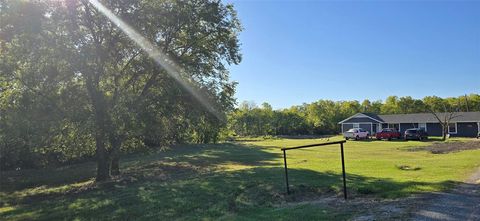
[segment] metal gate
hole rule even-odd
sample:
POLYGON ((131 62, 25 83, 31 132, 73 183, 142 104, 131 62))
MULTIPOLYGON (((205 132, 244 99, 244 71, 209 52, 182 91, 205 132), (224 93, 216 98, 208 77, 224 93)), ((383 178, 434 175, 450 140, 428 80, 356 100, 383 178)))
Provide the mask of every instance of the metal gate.
POLYGON ((286 151, 289 150, 307 148, 321 146, 331 145, 338 144, 340 145, 341 155, 342 170, 343 180, 343 193, 345 201, 347 199, 346 178, 345 168, 344 155, 344 151, 343 144, 347 141, 343 140, 341 141, 329 142, 325 143, 306 145, 294 147, 282 148, 281 149, 283 152, 285 171, 285 178, 286 184, 287 194, 290 194, 289 182, 288 177, 288 170, 286 156, 286 151))

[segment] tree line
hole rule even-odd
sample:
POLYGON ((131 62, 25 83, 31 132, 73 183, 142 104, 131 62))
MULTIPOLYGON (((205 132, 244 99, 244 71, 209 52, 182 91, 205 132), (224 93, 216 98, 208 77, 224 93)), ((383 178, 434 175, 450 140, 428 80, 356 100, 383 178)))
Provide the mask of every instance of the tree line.
POLYGON ((274 111, 269 103, 263 103, 260 107, 251 102, 243 102, 234 111, 229 114, 228 129, 231 136, 250 136, 303 135, 316 135, 337 134, 340 130, 338 122, 359 112, 382 114, 399 114, 418 113, 439 112, 466 111, 480 111, 480 94, 471 94, 457 97, 442 98, 435 96, 428 96, 421 99, 415 99, 409 96, 402 97, 394 96, 387 97, 385 101, 371 101, 367 99, 361 102, 357 101, 342 101, 320 100, 312 103, 304 104, 274 111))

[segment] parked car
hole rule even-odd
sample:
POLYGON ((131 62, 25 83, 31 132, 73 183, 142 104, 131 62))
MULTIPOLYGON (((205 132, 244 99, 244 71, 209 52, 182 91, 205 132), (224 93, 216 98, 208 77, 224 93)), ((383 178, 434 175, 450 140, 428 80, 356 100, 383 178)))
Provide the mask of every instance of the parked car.
POLYGON ((413 128, 405 131, 404 135, 404 139, 407 140, 412 139, 417 140, 421 140, 428 139, 428 135, 425 131, 424 129, 420 128, 413 128))
POLYGON ((379 139, 384 139, 391 140, 392 138, 397 139, 398 139, 402 138, 402 136, 400 132, 399 132, 394 128, 385 128, 375 134, 376 138, 376 139, 381 140, 379 139))
POLYGON ((351 128, 353 129, 349 129, 346 133, 345 131, 344 134, 343 133, 345 139, 348 140, 351 138, 356 140, 361 139, 369 139, 369 132, 361 128, 351 128))

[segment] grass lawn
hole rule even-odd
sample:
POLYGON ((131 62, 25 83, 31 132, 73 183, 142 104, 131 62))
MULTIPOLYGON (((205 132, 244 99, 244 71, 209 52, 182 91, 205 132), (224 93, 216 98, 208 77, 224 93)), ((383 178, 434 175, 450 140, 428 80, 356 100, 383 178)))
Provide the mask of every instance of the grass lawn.
MULTIPOLYGON (((288 151, 289 176, 293 193, 289 196, 285 195, 282 154, 279 148, 323 142, 318 139, 268 139, 210 145, 191 145, 177 146, 165 152, 126 156, 122 162, 123 175, 112 182, 94 184, 95 163, 87 163, 54 169, 10 171, 0 173, 0 220, 38 219, 43 220, 73 219, 82 220, 100 219, 183 220, 215 219, 226 220, 302 220, 307 219, 344 220, 353 215, 347 209, 331 207, 320 204, 298 202, 334 197, 341 201, 341 165, 338 145, 288 151)), ((396 198, 422 192, 444 190, 463 180, 480 165, 480 149, 442 154, 433 154, 424 150, 411 152, 412 148, 429 145, 433 142, 401 141, 373 141, 348 141, 345 145, 345 155, 349 194, 354 198, 396 198)), ((451 139, 451 142, 461 142, 468 139, 451 139)), ((334 136, 330 141, 342 139, 334 136)))

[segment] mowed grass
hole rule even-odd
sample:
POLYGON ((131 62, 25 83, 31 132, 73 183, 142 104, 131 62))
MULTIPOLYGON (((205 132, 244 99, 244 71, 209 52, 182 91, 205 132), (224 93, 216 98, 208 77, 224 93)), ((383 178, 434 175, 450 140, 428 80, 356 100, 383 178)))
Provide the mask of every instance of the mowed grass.
MULTIPOLYGON (((323 139, 271 139, 209 145, 189 145, 177 146, 165 152, 125 156, 122 162, 122 175, 113 181, 99 184, 94 184, 95 163, 78 164, 62 168, 37 170, 26 170, 2 172, 0 182, 0 220, 73 220, 170 220, 174 219, 187 220, 306 220, 346 220, 353 214, 347 208, 331 207, 326 204, 301 202, 316 201, 329 197, 342 201, 341 184, 341 167, 339 145, 287 151, 290 180, 292 195, 285 195, 283 156, 280 148, 316 143, 327 142, 323 139)), ((349 141, 344 145, 349 195, 353 198, 397 198, 423 192, 444 190, 466 179, 480 164, 480 150, 469 150, 445 154, 435 154, 425 151, 411 151, 412 148, 429 145, 433 142, 403 141, 373 141, 349 141)), ((451 139, 451 142, 462 142, 469 139, 451 139)), ((341 137, 332 137, 329 141, 341 140, 341 137)))
MULTIPOLYGON (((395 140, 389 141, 379 141, 375 140, 363 141, 348 141, 344 145, 347 176, 350 188, 359 193, 372 193, 387 198, 393 198, 406 196, 415 193, 427 191, 441 191, 452 186, 450 185, 465 180, 480 164, 480 150, 475 150, 443 154, 435 154, 425 151, 411 151, 415 148, 429 145, 440 139, 434 138, 428 142, 395 140), (406 167, 412 169, 400 169, 406 167)), ((341 170, 340 151, 339 145, 332 145, 293 150, 287 151, 287 162, 289 168, 301 170, 311 170, 326 173, 340 174, 341 170)), ((313 140, 291 140, 276 140, 256 142, 258 146, 272 146, 289 147, 317 143, 313 140)), ((297 176, 293 170, 289 175, 293 180, 292 185, 305 182, 301 176, 297 176)), ((470 140, 466 138, 452 138, 448 142, 461 142, 470 140)), ((340 140, 340 137, 334 137, 328 141, 340 140)), ((315 179, 312 183, 318 182, 315 179)))

